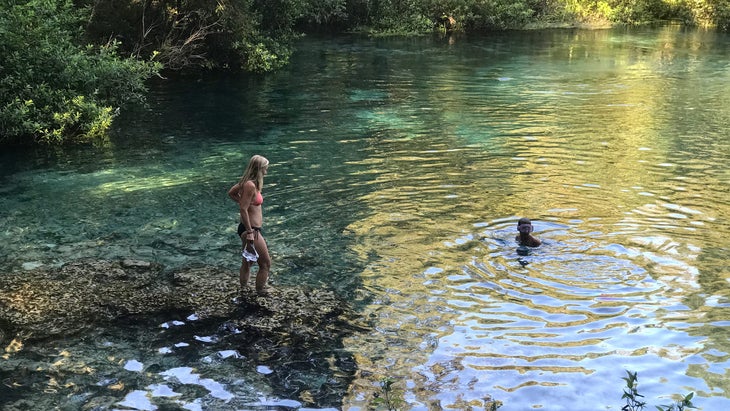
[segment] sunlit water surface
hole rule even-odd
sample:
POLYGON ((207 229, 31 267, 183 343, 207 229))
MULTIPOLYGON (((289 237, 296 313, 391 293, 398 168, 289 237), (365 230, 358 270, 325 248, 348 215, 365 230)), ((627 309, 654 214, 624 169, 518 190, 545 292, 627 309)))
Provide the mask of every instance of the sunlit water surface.
MULTIPOLYGON (((262 153, 272 161, 264 192, 265 230, 274 259, 274 284, 328 284, 354 303, 373 328, 344 342, 359 368, 344 397, 316 405, 321 408, 365 410, 382 377, 392 377, 405 409, 481 409, 489 396, 503 402, 503 410, 620 410, 624 370, 639 371, 640 391, 651 406, 670 403, 672 394, 695 392, 694 404, 707 411, 730 407, 730 274, 727 267, 730 202, 730 38, 725 34, 668 27, 647 30, 551 31, 498 34, 476 38, 372 39, 303 39, 288 69, 269 76, 166 80, 153 85, 149 108, 120 116, 111 143, 102 147, 2 154, 0 266, 4 271, 58 265, 81 257, 157 260, 172 269, 198 263, 229 266, 233 282, 237 265, 236 206, 224 195, 252 154, 262 153), (541 248, 521 250, 514 241, 516 220, 523 215, 533 218, 541 248)), ((98 331, 100 335, 40 343, 14 355, 44 364, 64 359, 93 367, 97 373, 76 383, 108 388, 123 409, 155 409, 159 397, 172 398, 185 409, 240 409, 314 406, 305 399, 267 387, 267 377, 278 365, 254 361, 211 341, 190 319, 98 331), (192 329, 164 337, 176 327, 192 329)), ((83 402, 93 389, 79 388, 77 398, 43 380, 49 389, 22 395, 53 396, 58 403, 83 402)), ((312 384, 327 384, 310 375, 312 384)))

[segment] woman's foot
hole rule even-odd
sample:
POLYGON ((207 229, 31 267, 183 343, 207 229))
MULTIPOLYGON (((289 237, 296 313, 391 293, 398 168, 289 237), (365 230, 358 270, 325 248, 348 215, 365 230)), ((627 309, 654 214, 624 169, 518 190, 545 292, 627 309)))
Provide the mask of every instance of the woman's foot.
POLYGON ((256 290, 256 294, 260 296, 267 296, 276 291, 276 289, 268 285, 262 288, 257 288, 256 290))

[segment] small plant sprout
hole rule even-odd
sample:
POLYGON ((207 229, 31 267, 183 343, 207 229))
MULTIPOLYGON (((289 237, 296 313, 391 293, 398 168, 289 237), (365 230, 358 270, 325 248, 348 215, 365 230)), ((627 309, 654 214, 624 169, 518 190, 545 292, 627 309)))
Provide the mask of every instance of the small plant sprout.
POLYGON ((638 378, 636 372, 632 373, 627 370, 627 377, 623 377, 623 379, 626 383, 626 387, 624 389, 622 399, 626 399, 626 405, 622 407, 622 411, 636 411, 643 410, 646 404, 647 403, 639 399, 644 397, 638 393, 638 378))
MULTIPOLYGON (((622 406, 622 411, 639 411, 644 409, 647 403, 639 399, 644 397, 638 392, 638 377, 636 372, 632 373, 626 369, 627 376, 622 379, 626 382, 622 398, 626 401, 626 405, 622 406)), ((667 405, 656 406, 657 411, 684 411, 687 409, 694 409, 698 408, 694 406, 691 401, 695 393, 689 393, 673 404, 667 405)))
POLYGON ((405 402, 402 398, 402 392, 394 387, 395 380, 390 377, 385 377, 380 380, 380 385, 381 389, 379 393, 375 393, 375 398, 372 403, 376 410, 385 409, 389 411, 399 411, 405 402))
POLYGON ((694 395, 693 391, 682 398, 682 399, 670 405, 658 406, 656 407, 658 411, 683 411, 686 409, 694 409, 698 408, 694 406, 691 401, 694 395))

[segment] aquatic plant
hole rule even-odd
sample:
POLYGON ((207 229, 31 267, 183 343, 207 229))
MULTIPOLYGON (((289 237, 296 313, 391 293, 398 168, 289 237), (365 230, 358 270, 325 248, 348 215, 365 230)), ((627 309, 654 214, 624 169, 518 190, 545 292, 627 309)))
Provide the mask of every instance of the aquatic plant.
MULTIPOLYGON (((638 391, 638 379, 637 372, 631 372, 626 370, 627 376, 622 378, 626 382, 626 386, 624 389, 622 399, 626 399, 626 405, 622 406, 622 411, 637 411, 642 410, 646 407, 646 402, 640 399, 644 397, 638 391)), ((673 404, 656 406, 657 411, 683 411, 686 409, 692 409, 696 408, 691 401, 695 393, 689 393, 673 404)))
POLYGON ((392 378, 386 376, 380 380, 379 384, 381 389, 379 393, 375 393, 375 398, 372 402, 372 405, 377 409, 386 409, 389 411, 398 411, 405 403, 402 397, 403 393, 400 389, 393 387, 396 381, 392 378))
MULTIPOLYGON (((403 396, 403 391, 393 385, 397 382, 394 378, 386 376, 380 380, 380 392, 375 393, 375 398, 371 403, 371 409, 378 410, 384 409, 390 411, 397 411, 402 409, 406 405, 403 396)), ((484 411, 496 411, 503 405, 501 401, 495 400, 490 396, 488 395, 482 399, 484 399, 484 411)))
POLYGON ((682 411, 690 408, 694 409, 698 408, 691 403, 691 399, 693 398, 694 393, 689 393, 681 399, 674 403, 669 405, 659 406, 655 407, 660 411, 682 411))
POLYGON ((627 374, 627 376, 622 379, 626 382, 626 386, 624 389, 622 399, 626 399, 626 405, 622 407, 622 411, 635 411, 642 410, 647 403, 639 399, 644 397, 638 393, 638 378, 636 372, 632 373, 626 369, 627 374))

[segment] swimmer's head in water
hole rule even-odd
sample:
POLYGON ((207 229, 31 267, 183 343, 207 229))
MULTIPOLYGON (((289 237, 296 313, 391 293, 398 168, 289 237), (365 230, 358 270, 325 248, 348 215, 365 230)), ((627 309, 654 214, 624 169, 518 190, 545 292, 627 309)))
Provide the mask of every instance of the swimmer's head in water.
POLYGON ((527 234, 531 233, 534 230, 532 225, 530 219, 526 218, 522 218, 518 221, 517 228, 520 233, 527 234))

